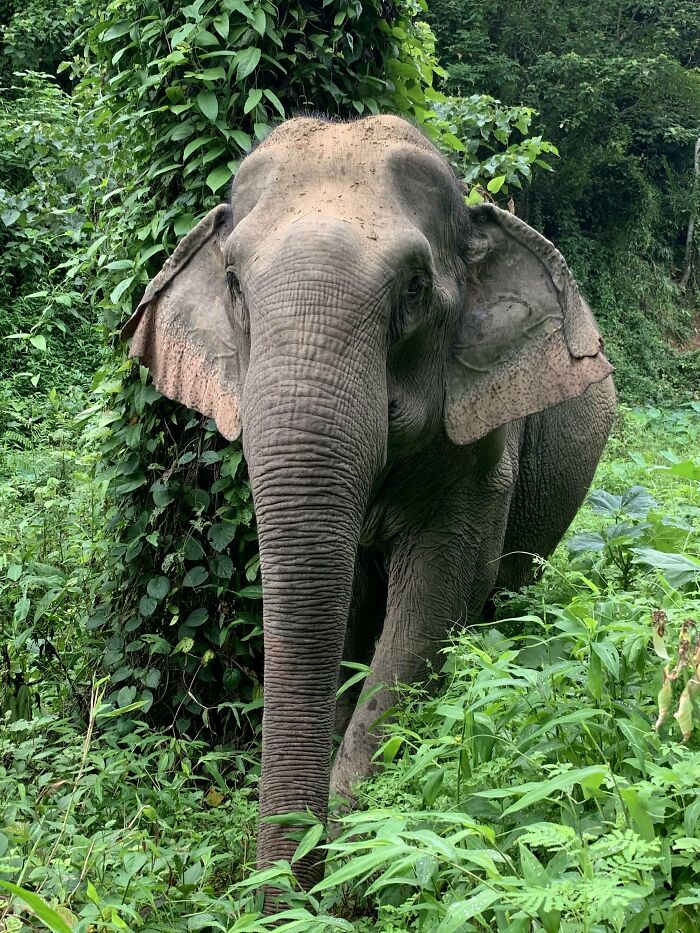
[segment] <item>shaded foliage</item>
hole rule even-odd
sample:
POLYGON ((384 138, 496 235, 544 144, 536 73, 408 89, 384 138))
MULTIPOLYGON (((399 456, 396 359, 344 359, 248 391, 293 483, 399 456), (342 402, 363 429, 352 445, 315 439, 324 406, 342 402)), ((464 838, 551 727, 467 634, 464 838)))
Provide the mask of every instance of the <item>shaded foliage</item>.
POLYGON ((526 104, 540 113, 535 127, 560 150, 555 175, 540 174, 517 201, 518 212, 556 241, 568 259, 600 317, 624 396, 656 399, 700 389, 698 356, 682 359, 668 348, 664 335, 692 335, 699 283, 697 269, 686 294, 677 285, 683 265, 685 236, 690 210, 699 210, 693 190, 693 147, 700 123, 700 11, 697 4, 679 0, 639 4, 535 1, 524 16, 521 4, 503 0, 496 3, 433 0, 430 14, 451 93, 489 93, 509 104, 526 104))

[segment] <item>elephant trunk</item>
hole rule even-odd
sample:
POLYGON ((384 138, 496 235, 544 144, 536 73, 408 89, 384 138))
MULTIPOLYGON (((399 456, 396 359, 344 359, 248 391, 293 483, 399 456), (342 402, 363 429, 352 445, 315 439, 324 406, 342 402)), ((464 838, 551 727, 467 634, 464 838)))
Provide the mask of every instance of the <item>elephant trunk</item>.
MULTIPOLYGON (((373 350, 355 351, 338 339, 338 327, 350 326, 347 314, 329 312, 324 305, 313 328, 304 327, 305 337, 278 342, 271 336, 251 341, 252 351, 243 400, 244 448, 249 467, 257 517, 264 596, 264 716, 258 865, 263 868, 278 859, 291 859, 298 843, 285 838, 293 827, 264 821, 266 817, 309 810, 324 822, 327 816, 335 696, 352 592, 353 573, 362 522, 371 485, 383 464, 386 448, 386 387, 377 355, 377 373, 372 365, 373 350)), ((294 866, 297 879, 308 889, 321 878, 322 862, 313 852, 294 866)), ((307 315, 322 304, 307 294, 300 308, 298 291, 294 307, 285 311, 287 321, 307 315)))

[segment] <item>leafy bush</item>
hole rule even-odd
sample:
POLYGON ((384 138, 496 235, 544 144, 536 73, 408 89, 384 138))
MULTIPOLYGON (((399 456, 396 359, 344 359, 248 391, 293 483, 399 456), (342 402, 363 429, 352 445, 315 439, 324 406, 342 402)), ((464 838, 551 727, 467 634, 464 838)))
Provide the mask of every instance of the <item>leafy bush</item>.
POLYGON ((74 252, 86 225, 85 192, 90 183, 90 171, 101 155, 79 122, 76 103, 46 75, 26 73, 15 87, 14 95, 0 97, 0 308, 0 371, 4 373, 3 391, 43 397, 51 390, 77 385, 87 386, 101 356, 101 340, 82 296, 82 280, 65 281, 51 271, 74 252))

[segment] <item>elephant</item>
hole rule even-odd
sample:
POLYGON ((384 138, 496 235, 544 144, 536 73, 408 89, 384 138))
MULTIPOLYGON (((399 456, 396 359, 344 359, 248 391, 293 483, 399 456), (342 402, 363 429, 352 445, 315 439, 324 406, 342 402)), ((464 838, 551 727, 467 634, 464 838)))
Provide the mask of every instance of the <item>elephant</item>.
MULTIPOLYGON (((222 436, 242 439, 256 510, 263 584, 264 702, 258 864, 262 867, 295 853, 288 827, 263 818, 307 809, 326 822, 330 788, 347 796, 371 770, 382 732, 376 723, 393 708, 396 682, 420 682, 435 663, 450 627, 475 621, 495 587, 515 588, 532 578, 535 557, 552 553, 586 495, 615 417, 615 390, 596 322, 556 247, 523 221, 490 203, 467 207, 463 188, 446 159, 418 128, 397 116, 381 115, 348 122, 301 116, 281 123, 240 163, 228 201, 215 207, 188 233, 146 289, 143 299, 121 333, 163 394, 214 420, 222 436), (370 663, 367 703, 336 702, 342 659, 370 663), (331 769, 334 734, 342 739, 331 769)), ((296 877, 307 890, 320 880, 324 865, 316 850, 295 864, 296 877)))

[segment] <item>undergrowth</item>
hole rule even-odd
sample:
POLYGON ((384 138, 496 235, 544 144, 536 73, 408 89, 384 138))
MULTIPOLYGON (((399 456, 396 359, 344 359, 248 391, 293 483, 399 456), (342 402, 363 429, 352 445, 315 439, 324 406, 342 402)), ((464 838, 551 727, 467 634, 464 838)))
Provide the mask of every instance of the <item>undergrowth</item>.
MULTIPOLYGON (((21 887, 0 906, 0 923, 8 932, 40 928, 25 899, 38 891, 44 923, 54 930, 251 931, 270 928, 258 914, 261 885, 268 880, 287 892, 283 931, 483 931, 567 933, 694 931, 700 926, 700 749, 696 735, 700 602, 700 468, 696 446, 700 405, 693 402, 674 412, 652 408, 625 410, 610 443, 587 504, 536 584, 498 600, 497 620, 454 636, 430 691, 407 688, 379 755, 383 767, 361 790, 361 807, 347 815, 337 809, 326 877, 309 896, 297 891, 289 865, 253 871, 259 745, 215 747, 133 719, 140 701, 115 700, 97 662, 96 636, 83 628, 91 592, 82 575, 91 537, 89 483, 78 471, 90 449, 77 451, 64 476, 48 452, 32 461, 41 492, 19 531, 0 589, 0 623, 5 644, 3 721, 0 737, 0 877, 21 887), (65 580, 41 579, 38 566, 63 546, 67 561, 65 580), (38 606, 48 598, 33 633, 25 634, 23 598, 38 606), (30 708, 7 702, 8 687, 29 686, 30 708)), ((323 829, 311 819, 296 815, 300 857, 322 838, 323 829)), ((0 532, 9 541, 13 508, 4 508, 0 532)), ((23 455, 5 450, 4 472, 23 455)), ((4 476, 5 499, 16 482, 4 476)))

